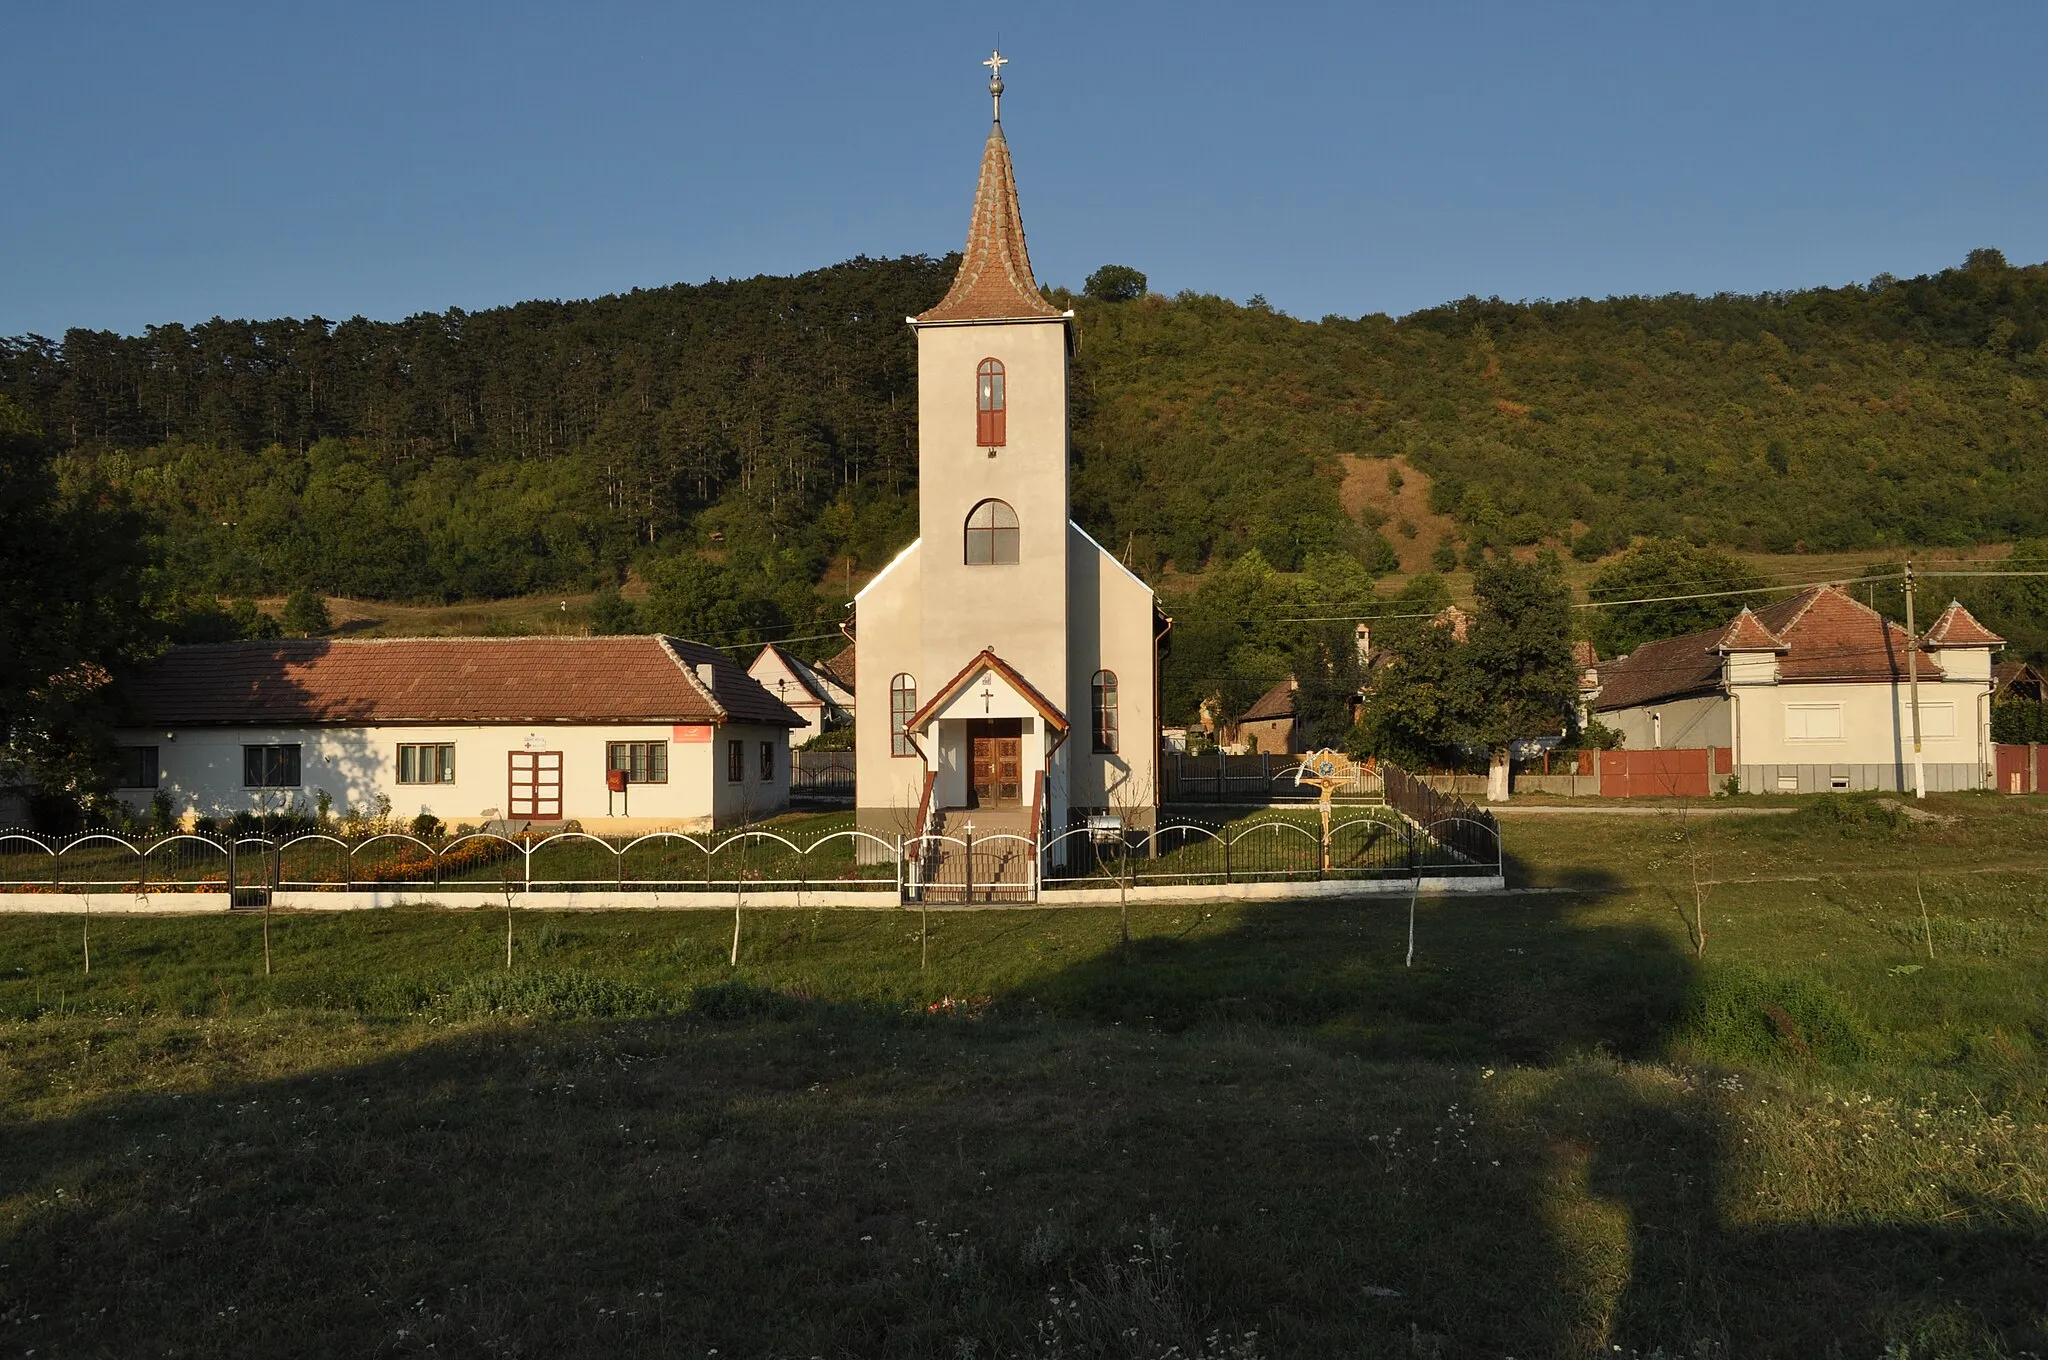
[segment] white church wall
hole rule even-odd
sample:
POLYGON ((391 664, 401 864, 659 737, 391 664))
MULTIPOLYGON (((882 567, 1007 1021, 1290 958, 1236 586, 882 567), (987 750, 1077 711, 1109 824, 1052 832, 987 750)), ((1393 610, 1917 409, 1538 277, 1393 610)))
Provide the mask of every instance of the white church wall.
POLYGON ((1069 692, 1074 695, 1065 805, 1071 807, 1134 810, 1156 805, 1157 718, 1154 673, 1156 658, 1153 591, 1076 524, 1069 529, 1069 562, 1071 637, 1069 692), (1096 671, 1107 669, 1118 678, 1119 749, 1113 755, 1093 752, 1092 682, 1096 671))
POLYGON ((922 794, 925 765, 916 756, 892 757, 890 689, 894 675, 909 672, 917 684, 920 704, 955 672, 933 676, 924 671, 921 619, 923 605, 921 544, 913 543, 858 594, 856 622, 860 669, 869 698, 855 709, 856 787, 861 826, 879 835, 912 834, 897 823, 906 819, 896 811, 907 807, 913 813, 922 794))
POLYGON ((1063 713, 1072 712, 1067 687, 1068 456, 1066 326, 1058 319, 1038 322, 923 326, 918 327, 920 480, 919 489, 924 611, 921 683, 935 687, 949 680, 981 650, 990 646, 1063 713), (1019 519, 1019 560, 1015 565, 967 565, 964 560, 964 525, 973 507, 990 497, 1010 504, 1019 519), (986 357, 1002 361, 1006 380, 1006 443, 991 454, 976 444, 976 370, 986 357))

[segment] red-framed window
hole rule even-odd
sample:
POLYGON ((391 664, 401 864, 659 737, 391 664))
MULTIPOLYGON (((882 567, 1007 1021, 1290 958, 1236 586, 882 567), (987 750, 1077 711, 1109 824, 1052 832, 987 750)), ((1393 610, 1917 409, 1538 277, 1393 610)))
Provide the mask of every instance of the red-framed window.
POLYGON ((1006 443, 1006 402, 1004 365, 998 359, 986 358, 979 364, 977 372, 977 444, 986 448, 1000 447, 1006 443))

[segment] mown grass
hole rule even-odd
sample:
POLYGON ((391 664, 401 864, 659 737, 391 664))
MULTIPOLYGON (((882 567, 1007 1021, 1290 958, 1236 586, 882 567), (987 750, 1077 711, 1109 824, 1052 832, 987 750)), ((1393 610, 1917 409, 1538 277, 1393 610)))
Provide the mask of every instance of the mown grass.
POLYGON ((274 916, 268 979, 257 917, 96 918, 87 977, 78 917, 0 918, 0 1347, 42 1355, 139 1353, 838 1356, 1825 1355, 2048 1355, 2048 864, 2024 800, 1937 803, 1956 823, 1905 823, 1859 800, 1795 818, 1555 820, 1508 827, 1516 874, 1570 892, 1420 903, 1411 969, 1405 900, 1134 909, 1126 948, 1113 909, 933 913, 837 912, 744 912, 736 970, 729 913, 516 913, 509 973, 502 910, 274 916), (1695 855, 1706 892, 1704 958, 1691 937, 1695 855))

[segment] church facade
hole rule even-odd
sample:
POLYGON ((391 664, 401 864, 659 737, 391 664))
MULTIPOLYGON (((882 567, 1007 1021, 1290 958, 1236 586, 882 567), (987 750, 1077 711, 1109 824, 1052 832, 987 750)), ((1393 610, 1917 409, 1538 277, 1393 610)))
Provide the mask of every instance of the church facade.
POLYGON ((854 627, 866 692, 855 716, 859 823, 884 838, 917 835, 935 821, 950 832, 970 818, 985 830, 1025 831, 1032 820, 1056 833, 1087 812, 1115 813, 1138 825, 1150 824, 1157 805, 1157 668, 1165 626, 1151 589, 1071 520, 1069 498, 1069 361, 1076 321, 1044 300, 1030 271, 1011 160, 1000 119, 1000 58, 994 58, 996 115, 984 152, 966 249, 952 288, 934 308, 910 320, 917 344, 920 536, 856 595, 854 627))

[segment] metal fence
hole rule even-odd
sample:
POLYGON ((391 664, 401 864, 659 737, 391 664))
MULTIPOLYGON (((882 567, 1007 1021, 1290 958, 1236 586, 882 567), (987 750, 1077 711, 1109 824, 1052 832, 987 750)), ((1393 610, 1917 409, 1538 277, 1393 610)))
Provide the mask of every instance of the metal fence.
POLYGON ((405 833, 387 832, 351 839, 320 831, 284 837, 172 834, 144 839, 101 831, 65 837, 0 832, 0 892, 228 892, 231 882, 239 893, 429 887, 448 894, 550 891, 665 891, 818 888, 882 892, 899 891, 898 844, 859 830, 838 830, 807 837, 758 828, 697 835, 669 831, 613 840, 573 830, 544 835, 472 833, 436 843, 405 833), (865 857, 860 842, 873 843, 865 857))
POLYGON ((238 905, 260 905, 273 893, 426 888, 443 897, 513 893, 854 891, 900 902, 1009 903, 1036 901, 1042 888, 1127 884, 1187 885, 1499 875, 1502 863, 1498 826, 1451 799, 1427 821, 1404 809, 1337 807, 1326 838, 1316 810, 1274 810, 1231 822, 1178 818, 1150 828, 1082 826, 1041 836, 924 834, 892 839, 850 828, 805 835, 756 827, 708 833, 657 832, 630 838, 605 838, 575 830, 549 834, 476 832, 437 842, 394 831, 349 838, 322 831, 282 836, 174 833, 145 838, 101 831, 68 836, 0 832, 0 893, 229 893, 238 905))
POLYGON ((1046 885, 1195 884, 1392 879, 1499 875, 1502 863, 1497 829, 1455 815, 1422 825, 1390 810, 1336 808, 1326 843, 1316 813, 1277 812, 1228 823, 1176 818, 1153 829, 1134 828, 1107 835, 1083 826, 1046 840, 1043 857, 1046 885))
MULTIPOLYGON (((1320 788, 1295 782, 1302 758, 1283 754, 1227 755, 1220 752, 1202 755, 1162 752, 1160 770, 1160 797, 1162 804, 1199 803, 1223 804, 1314 803, 1320 799, 1320 788)), ((1333 791, 1339 800, 1370 803, 1380 801, 1382 789, 1377 772, 1354 765, 1349 783, 1333 791)))

